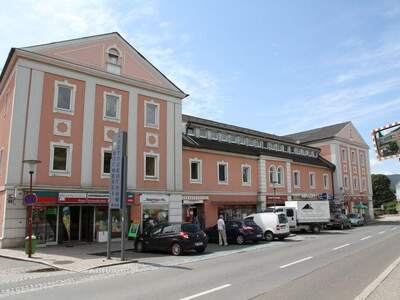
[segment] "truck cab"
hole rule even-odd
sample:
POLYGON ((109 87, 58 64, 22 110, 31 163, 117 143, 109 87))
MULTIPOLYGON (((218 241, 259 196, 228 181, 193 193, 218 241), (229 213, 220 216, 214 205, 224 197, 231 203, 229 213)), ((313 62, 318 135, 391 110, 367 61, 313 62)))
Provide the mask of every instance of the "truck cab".
POLYGON ((295 230, 297 226, 297 222, 296 209, 292 207, 278 206, 276 207, 271 207, 273 208, 275 212, 281 212, 285 214, 287 218, 289 227, 291 231, 295 230))

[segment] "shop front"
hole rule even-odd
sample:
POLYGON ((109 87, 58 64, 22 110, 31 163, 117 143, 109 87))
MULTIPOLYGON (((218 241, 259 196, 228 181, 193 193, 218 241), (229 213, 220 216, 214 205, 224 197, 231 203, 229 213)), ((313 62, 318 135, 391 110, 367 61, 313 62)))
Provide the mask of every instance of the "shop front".
POLYGON ((286 195, 267 195, 266 198, 266 207, 273 206, 280 206, 285 205, 285 202, 288 201, 288 196, 286 195))
POLYGON ((153 226, 162 222, 168 222, 169 218, 169 196, 162 194, 140 194, 141 221, 141 229, 145 229, 150 226, 153 226))
POLYGON ((183 211, 182 209, 183 214, 182 218, 183 222, 188 223, 200 224, 200 228, 205 229, 205 220, 204 201, 208 201, 208 196, 196 195, 184 195, 183 198, 183 211))
POLYGON ((218 219, 219 215, 223 216, 225 220, 241 220, 250 214, 257 212, 257 196, 240 196, 216 195, 214 196, 209 196, 209 200, 204 202, 205 218, 205 227, 207 227, 215 225, 218 219))
MULTIPOLYGON (((37 237, 39 245, 50 245, 69 242, 75 242, 79 241, 86 242, 107 242, 108 207, 108 194, 104 193, 64 193, 36 191, 38 201, 33 208, 33 233, 37 237)), ((121 218, 119 210, 112 210, 112 238, 120 238, 121 234, 121 218)), ((133 203, 133 194, 128 194, 128 204, 133 203)), ((130 205, 128 205, 128 217, 130 214, 130 205)))

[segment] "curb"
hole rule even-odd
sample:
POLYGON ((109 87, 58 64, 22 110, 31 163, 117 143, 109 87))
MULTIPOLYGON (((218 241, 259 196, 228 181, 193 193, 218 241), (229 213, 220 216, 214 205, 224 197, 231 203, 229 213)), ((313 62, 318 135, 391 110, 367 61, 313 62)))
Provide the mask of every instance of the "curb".
POLYGON ((400 265, 400 257, 399 257, 387 268, 372 282, 353 300, 364 300, 368 298, 378 287, 390 274, 396 267, 400 265))

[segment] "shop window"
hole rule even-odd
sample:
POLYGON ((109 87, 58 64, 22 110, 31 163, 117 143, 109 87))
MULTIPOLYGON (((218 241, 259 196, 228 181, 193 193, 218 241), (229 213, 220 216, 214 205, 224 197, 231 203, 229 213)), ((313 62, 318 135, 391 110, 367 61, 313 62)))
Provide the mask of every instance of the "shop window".
POLYGON ((310 172, 309 175, 309 184, 310 188, 315 188, 316 186, 315 178, 315 174, 314 172, 310 172))
POLYGON ((111 120, 119 121, 120 119, 121 96, 119 95, 109 93, 105 93, 104 96, 104 111, 103 115, 104 119, 111 120))
POLYGON ((191 159, 190 162, 190 182, 193 183, 201 183, 202 181, 202 161, 197 159, 191 159))
POLYGON ((293 177, 294 187, 300 187, 300 172, 298 171, 294 171, 293 173, 293 177))
POLYGON ((150 102, 145 102, 145 126, 148 127, 158 128, 159 124, 159 104, 156 103, 152 101, 148 101, 150 102))
POLYGON ((111 165, 112 151, 109 149, 104 149, 103 147, 102 152, 102 172, 101 176, 102 178, 104 177, 108 178, 110 176, 111 170, 111 165))
POLYGON ((191 136, 194 136, 194 129, 190 127, 188 127, 187 130, 187 134, 191 136))
MULTIPOLYGON (((232 220, 241 220, 245 218, 245 217, 254 213, 256 213, 256 208, 255 206, 253 207, 241 207, 223 208, 219 208, 218 211, 218 215, 223 215, 225 220, 227 221, 232 220)), ((251 221, 250 219, 246 218, 247 221, 251 221)))
POLYGON ((219 162, 217 163, 218 171, 218 184, 228 184, 228 163, 223 162, 219 162))
POLYGON ((242 165, 241 168, 242 181, 242 185, 245 185, 250 186, 251 184, 251 166, 247 165, 242 165))
POLYGON ((72 145, 68 144, 58 143, 51 143, 51 147, 50 168, 50 176, 71 176, 71 169, 72 145))
POLYGON ((145 153, 145 167, 144 165, 145 173, 145 180, 158 180, 159 176, 159 156, 158 154, 150 153, 145 153))
POLYGON ((54 112, 59 112, 69 114, 73 114, 74 112, 75 85, 72 85, 66 82, 56 81, 55 80, 55 84, 54 107, 54 112))
POLYGON ((323 174, 323 184, 325 190, 326 188, 326 191, 329 187, 329 175, 327 174, 323 174))

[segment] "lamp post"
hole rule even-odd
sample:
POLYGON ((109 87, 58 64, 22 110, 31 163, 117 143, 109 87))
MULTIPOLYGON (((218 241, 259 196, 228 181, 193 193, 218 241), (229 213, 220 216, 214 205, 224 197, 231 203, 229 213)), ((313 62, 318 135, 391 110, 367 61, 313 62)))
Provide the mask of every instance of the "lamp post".
MULTIPOLYGON (((32 218, 33 208, 33 204, 27 204, 28 206, 28 257, 31 258, 32 254, 32 225, 33 221, 32 218)), ((34 171, 36 164, 40 163, 42 161, 36 160, 25 160, 22 162, 28 164, 29 170, 30 179, 29 190, 29 195, 33 194, 32 184, 34 183, 32 182, 34 171)))
POLYGON ((276 184, 278 183, 276 179, 274 179, 272 183, 273 185, 274 201, 274 206, 276 209, 276 184))

